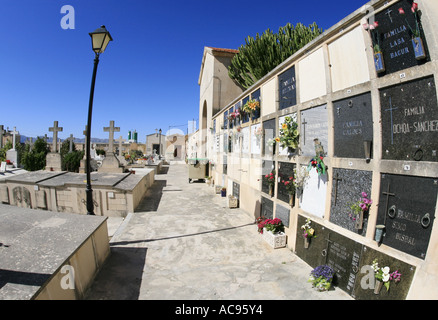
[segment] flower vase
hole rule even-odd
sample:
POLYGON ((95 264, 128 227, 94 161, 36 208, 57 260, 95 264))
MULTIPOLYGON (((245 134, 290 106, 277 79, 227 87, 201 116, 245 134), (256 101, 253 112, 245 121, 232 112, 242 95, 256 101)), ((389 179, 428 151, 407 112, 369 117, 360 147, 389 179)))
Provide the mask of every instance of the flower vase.
POLYGON ((363 228, 363 221, 364 211, 361 211, 357 216, 355 223, 355 229, 358 229, 359 230, 363 228))
POLYGON ((295 205, 295 194, 290 194, 289 197, 289 205, 292 207, 296 206, 295 205))
POLYGON ((379 243, 381 243, 383 236, 385 225, 376 225, 375 237, 375 241, 379 243))
POLYGON ((379 294, 381 289, 382 289, 383 283, 382 281, 376 279, 374 289, 374 294, 378 295, 379 294))
POLYGON ((416 37, 412 39, 412 43, 414 50, 415 56, 417 60, 421 60, 426 58, 426 54, 424 50, 424 46, 421 37, 416 37))
POLYGON ((382 52, 378 52, 374 54, 375 67, 378 74, 385 71, 385 67, 384 63, 383 56, 382 52))
POLYGON ((269 195, 272 197, 274 193, 274 186, 273 185, 269 185, 269 195))
POLYGON ((306 237, 304 237, 304 248, 307 249, 309 248, 310 240, 310 238, 306 237))

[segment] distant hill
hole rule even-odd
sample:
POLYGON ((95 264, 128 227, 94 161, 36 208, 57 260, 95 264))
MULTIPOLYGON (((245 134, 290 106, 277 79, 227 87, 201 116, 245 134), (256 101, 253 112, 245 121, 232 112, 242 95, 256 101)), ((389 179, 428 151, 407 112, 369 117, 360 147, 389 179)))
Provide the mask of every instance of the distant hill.
MULTIPOLYGON (((108 139, 92 138, 91 141, 93 143, 108 143, 109 140, 108 139)), ((75 138, 74 141, 76 143, 85 143, 85 138, 79 139, 80 138, 75 138)), ((20 142, 24 144, 29 137, 22 135, 21 136, 20 142)), ((51 143, 53 142, 53 138, 52 137, 48 137, 47 143, 51 143)), ((33 141, 35 141, 37 137, 32 137, 33 141)), ((68 139, 64 139, 62 141, 66 140, 68 139)))

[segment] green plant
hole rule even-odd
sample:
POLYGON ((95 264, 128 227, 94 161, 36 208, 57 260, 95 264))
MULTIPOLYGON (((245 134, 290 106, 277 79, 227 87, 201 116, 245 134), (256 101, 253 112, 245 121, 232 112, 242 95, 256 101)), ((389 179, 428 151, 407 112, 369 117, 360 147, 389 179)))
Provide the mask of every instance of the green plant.
POLYGON ((322 33, 322 30, 314 23, 307 27, 298 22, 295 27, 289 23, 280 28, 275 35, 269 28, 261 36, 257 33, 255 38, 248 36, 245 40, 245 44, 239 47, 239 52, 232 58, 228 71, 230 78, 234 80, 241 86, 246 89, 252 85, 281 63, 322 33))
POLYGON ((284 225, 281 220, 282 219, 277 218, 271 219, 266 219, 262 217, 260 217, 257 221, 258 225, 258 229, 259 233, 263 233, 263 231, 264 227, 267 231, 271 231, 273 233, 284 232, 284 225))
POLYGON ((350 205, 351 213, 350 217, 354 220, 356 220, 357 216, 363 212, 365 212, 369 211, 369 209, 372 203, 372 199, 368 199, 368 197, 367 193, 363 192, 361 193, 362 197, 359 200, 355 202, 350 205))
POLYGON ((279 142, 281 147, 286 148, 298 149, 299 137, 298 126, 297 122, 293 120, 291 116, 286 116, 284 121, 281 126, 280 131, 279 137, 275 139, 278 143, 279 142))
POLYGON ((391 273, 390 272, 390 268, 387 266, 380 268, 378 264, 378 260, 374 259, 372 263, 372 267, 375 273, 375 278, 379 281, 383 282, 383 284, 387 290, 388 292, 390 287, 390 282, 393 281, 396 283, 400 281, 401 281, 401 273, 397 270, 391 273))
POLYGON ((44 169, 46 165, 46 156, 49 151, 49 147, 46 141, 42 138, 37 138, 34 144, 32 149, 30 151, 27 146, 26 149, 23 153, 22 157, 21 162, 25 170, 31 171, 35 171, 44 169))
POLYGON ((247 114, 253 113, 259 109, 260 109, 260 103, 258 100, 252 99, 248 101, 247 101, 243 107, 242 108, 244 112, 249 113, 247 114))

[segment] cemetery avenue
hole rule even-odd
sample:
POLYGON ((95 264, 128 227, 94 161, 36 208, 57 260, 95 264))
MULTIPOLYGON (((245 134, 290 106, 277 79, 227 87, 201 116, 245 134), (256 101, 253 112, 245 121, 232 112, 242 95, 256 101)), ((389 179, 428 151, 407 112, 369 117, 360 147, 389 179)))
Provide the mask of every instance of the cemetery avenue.
POLYGON ((284 248, 274 250, 266 244, 258 233, 254 217, 239 208, 231 209, 226 206, 226 199, 215 193, 213 188, 202 182, 187 182, 187 164, 169 165, 167 174, 159 174, 137 211, 127 217, 111 240, 111 255, 96 279, 88 293, 87 299, 164 299, 168 300, 179 299, 186 300, 209 299, 217 300, 226 299, 282 299, 286 300, 305 299, 352 299, 344 291, 337 289, 322 293, 315 291, 307 281, 312 268, 294 254, 290 249, 284 248))

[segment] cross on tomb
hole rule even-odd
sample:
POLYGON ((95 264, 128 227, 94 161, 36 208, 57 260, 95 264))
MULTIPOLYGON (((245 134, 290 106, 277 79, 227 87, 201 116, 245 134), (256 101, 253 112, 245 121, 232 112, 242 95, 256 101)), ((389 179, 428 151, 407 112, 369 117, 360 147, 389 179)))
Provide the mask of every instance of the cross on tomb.
POLYGON ((304 146, 306 141, 305 134, 305 127, 307 123, 305 119, 304 119, 302 123, 303 128, 302 133, 303 131, 303 144, 304 146))
POLYGON ((30 152, 34 144, 33 142, 33 138, 31 137, 30 137, 26 139, 26 144, 30 145, 29 146, 29 150, 30 152))
POLYGON ((69 143, 69 152, 70 154, 73 150, 73 141, 74 139, 73 134, 70 134, 69 139, 68 137, 69 143))
POLYGON ((390 20, 392 24, 393 21, 391 15, 392 10, 388 9, 385 13, 386 16, 387 14, 390 20))
POLYGON ((383 110, 386 111, 390 111, 391 130, 391 145, 393 145, 393 110, 395 110, 399 108, 397 107, 398 108, 393 108, 392 104, 392 100, 390 95, 389 98, 389 102, 390 108, 388 109, 383 110))
POLYGON ((388 182, 388 184, 387 191, 382 192, 383 195, 386 195, 386 206, 384 218, 384 225, 386 225, 386 217, 388 213, 389 197, 391 196, 395 196, 395 193, 390 193, 390 182, 388 182))
POLYGON ((62 132, 63 130, 63 128, 62 127, 58 127, 58 121, 54 121, 54 126, 49 128, 49 132, 53 132, 53 139, 52 144, 53 142, 52 148, 52 152, 57 152, 58 133, 58 131, 62 132))
POLYGON ((119 144, 119 154, 117 155, 122 156, 122 143, 126 141, 126 140, 121 137, 123 136, 121 136, 117 139, 116 140, 119 144))
POLYGON ((13 142, 12 149, 10 150, 15 150, 16 140, 16 135, 20 132, 16 131, 16 127, 15 126, 12 132, 11 130, 11 134, 13 135, 13 142))
POLYGON ((334 200, 334 204, 336 207, 337 200, 337 196, 338 182, 343 180, 340 177, 339 179, 339 174, 337 171, 336 175, 337 176, 332 179, 335 180, 335 191, 334 200))
POLYGON ((4 147, 3 146, 3 135, 7 132, 4 130, 4 126, 2 125, 0 125, 0 148, 4 147))
POLYGON ((329 232, 327 237, 328 238, 324 239, 327 243, 326 248, 322 250, 322 256, 323 256, 325 260, 325 264, 327 263, 327 259, 329 247, 329 245, 333 243, 332 239, 331 241, 330 238, 330 232, 329 232))
POLYGON ((120 127, 114 127, 114 122, 112 119, 110 122, 110 126, 108 127, 104 127, 104 132, 109 132, 109 147, 108 152, 109 154, 113 154, 114 136, 114 132, 120 132, 120 127))

